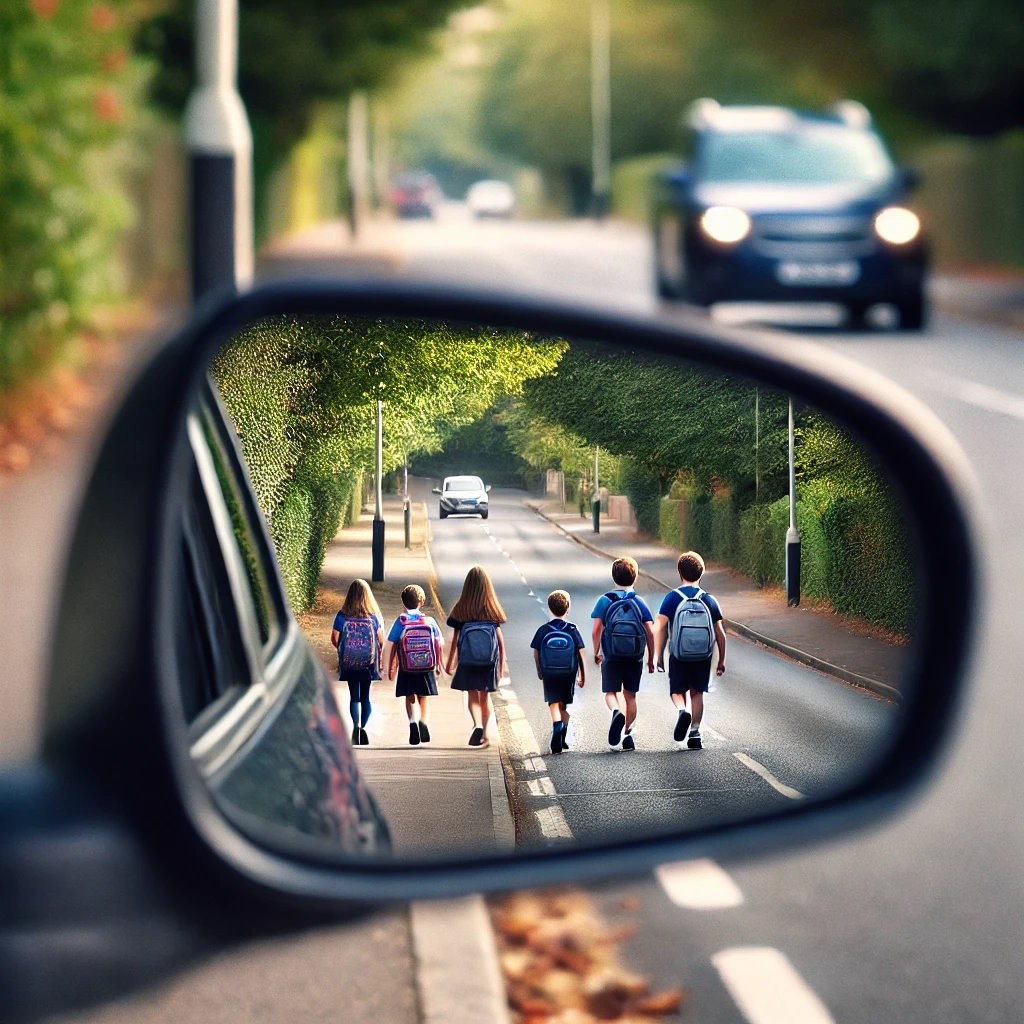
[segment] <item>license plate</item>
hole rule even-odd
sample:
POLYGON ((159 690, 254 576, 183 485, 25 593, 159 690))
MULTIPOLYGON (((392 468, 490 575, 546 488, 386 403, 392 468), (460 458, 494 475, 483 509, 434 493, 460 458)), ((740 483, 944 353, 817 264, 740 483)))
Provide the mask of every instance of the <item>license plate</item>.
POLYGON ((855 261, 823 262, 808 262, 786 261, 778 264, 776 271, 779 282, 785 285, 850 285, 856 282, 860 275, 860 265, 855 261))

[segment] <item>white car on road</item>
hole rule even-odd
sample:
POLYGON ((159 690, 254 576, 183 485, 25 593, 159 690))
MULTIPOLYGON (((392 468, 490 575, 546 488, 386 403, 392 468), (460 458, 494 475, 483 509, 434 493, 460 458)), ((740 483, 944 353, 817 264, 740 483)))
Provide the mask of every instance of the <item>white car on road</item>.
POLYGON ((483 519, 488 519, 488 494, 490 486, 485 486, 479 476, 453 476, 444 478, 442 488, 433 488, 433 493, 440 495, 439 512, 441 520, 452 514, 477 514, 483 519))

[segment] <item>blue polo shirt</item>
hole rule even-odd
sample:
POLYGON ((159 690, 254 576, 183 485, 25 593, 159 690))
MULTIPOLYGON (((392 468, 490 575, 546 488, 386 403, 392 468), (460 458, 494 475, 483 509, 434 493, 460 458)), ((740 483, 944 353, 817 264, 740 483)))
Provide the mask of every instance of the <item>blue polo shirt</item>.
MULTIPOLYGON (((647 604, 631 589, 620 588, 609 592, 623 597, 631 597, 635 602, 641 614, 641 621, 646 622, 653 622, 653 616, 647 604)), ((612 602, 607 593, 598 599, 591 614, 591 619, 604 619, 604 615, 612 602)))
MULTIPOLYGON (((659 609, 659 614, 666 616, 671 627, 676 610, 683 599, 681 590, 689 597, 694 597, 700 589, 697 585, 685 585, 666 594, 659 609)), ((703 591, 701 598, 710 611, 713 623, 721 621, 724 617, 716 598, 703 591)))

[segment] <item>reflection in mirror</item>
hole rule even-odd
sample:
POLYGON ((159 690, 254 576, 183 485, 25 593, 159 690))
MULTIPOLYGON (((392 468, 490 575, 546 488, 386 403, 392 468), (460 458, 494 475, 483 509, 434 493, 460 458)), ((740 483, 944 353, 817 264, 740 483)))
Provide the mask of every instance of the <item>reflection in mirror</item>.
POLYGON ((197 639, 182 674, 195 760, 226 815, 263 843, 331 856, 458 858, 575 844, 592 846, 759 817, 846 789, 878 762, 896 725, 915 611, 913 561, 894 489, 859 443, 825 414, 753 382, 680 359, 573 340, 437 323, 324 317, 272 319, 252 325, 221 350, 210 370, 222 407, 211 400, 191 438, 198 466, 196 505, 227 508, 190 514, 187 576, 199 596, 189 617, 197 639), (315 652, 292 642, 283 601, 275 619, 276 562, 288 601, 315 652), (235 433, 251 487, 228 469, 235 433))

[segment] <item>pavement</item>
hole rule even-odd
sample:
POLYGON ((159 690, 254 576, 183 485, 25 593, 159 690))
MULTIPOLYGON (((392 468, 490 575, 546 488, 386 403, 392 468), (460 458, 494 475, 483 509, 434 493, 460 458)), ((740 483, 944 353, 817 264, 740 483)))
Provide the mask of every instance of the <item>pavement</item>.
MULTIPOLYGON (((515 826, 503 774, 496 720, 490 720, 489 747, 468 747, 472 724, 463 693, 450 689, 450 677, 437 673, 438 695, 428 699, 427 714, 431 743, 411 746, 403 699, 394 696, 394 684, 384 680, 371 687, 372 713, 367 725, 369 745, 354 748, 358 763, 389 823, 395 854, 401 857, 451 856, 453 849, 494 853, 515 848, 515 826), (424 806, 424 789, 437 795, 424 806)), ((509 1024, 507 999, 489 914, 482 896, 472 896, 457 900, 412 902, 408 915, 417 997, 424 1024, 509 1024)), ((448 640, 447 613, 438 596, 427 540, 427 506, 414 501, 410 508, 410 548, 405 548, 404 503, 400 495, 384 495, 382 510, 385 522, 384 582, 370 582, 388 628, 402 610, 400 592, 407 584, 418 583, 429 595, 425 611, 437 620, 448 640)), ((337 675, 337 656, 329 643, 330 626, 352 578, 372 578, 372 515, 363 512, 358 522, 340 530, 326 552, 316 608, 298 619, 323 660, 331 678, 337 675)), ((338 705, 348 715, 347 685, 336 683, 338 705)))

